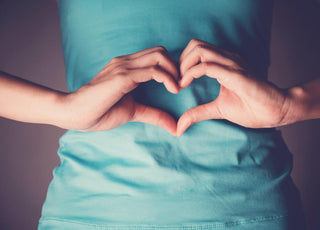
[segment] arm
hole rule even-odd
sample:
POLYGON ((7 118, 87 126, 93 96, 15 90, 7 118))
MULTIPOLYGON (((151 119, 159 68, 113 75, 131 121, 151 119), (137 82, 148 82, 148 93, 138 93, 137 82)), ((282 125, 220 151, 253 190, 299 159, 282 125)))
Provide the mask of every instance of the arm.
POLYGON ((293 87, 286 90, 287 94, 288 106, 288 111, 284 117, 284 122, 288 124, 304 120, 315 119, 320 118, 320 77, 305 83, 298 86, 293 87))
POLYGON ((63 114, 65 114, 63 104, 63 99, 66 94, 62 92, 56 91, 33 83, 0 71, 0 116, 18 121, 34 123, 52 124, 56 126, 63 127, 64 119, 63 114))
POLYGON ((2 72, 0 74, 0 116, 11 119, 24 122, 38 123, 54 125, 63 128, 84 131, 96 131, 112 129, 131 121, 148 123, 162 127, 172 134, 176 134, 176 122, 170 115, 158 109, 146 106, 135 102, 130 93, 134 89, 142 82, 153 80, 164 84, 168 91, 175 93, 179 93, 179 88, 177 84, 178 72, 175 65, 174 60, 163 47, 153 47, 136 53, 114 58, 88 83, 84 85, 76 91, 72 93, 65 93, 57 91, 32 83, 2 72))
POLYGON ((220 92, 218 97, 213 101, 209 103, 195 107, 185 112, 180 118, 177 125, 177 135, 180 136, 188 127, 197 122, 209 119, 225 119, 240 125, 250 128, 266 128, 277 127, 308 119, 320 118, 320 78, 302 85, 293 87, 289 89, 281 89, 267 81, 258 80, 259 78, 247 65, 239 55, 223 50, 213 45, 193 38, 180 56, 180 66, 181 80, 179 83, 182 88, 189 86, 193 79, 206 75, 217 80, 220 84, 220 92))

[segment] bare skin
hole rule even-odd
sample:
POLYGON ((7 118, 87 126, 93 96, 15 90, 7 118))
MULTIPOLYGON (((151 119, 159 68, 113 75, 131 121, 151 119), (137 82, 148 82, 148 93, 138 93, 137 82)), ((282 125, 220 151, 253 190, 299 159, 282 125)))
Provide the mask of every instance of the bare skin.
POLYGON ((128 122, 143 122, 162 127, 172 134, 180 136, 194 123, 209 119, 225 119, 246 127, 255 128, 277 127, 304 120, 320 118, 320 77, 314 80, 301 85, 286 89, 281 89, 269 82, 257 80, 257 76, 237 54, 230 53, 204 41, 192 39, 181 55, 179 62, 180 74, 178 77, 177 64, 164 47, 155 47, 132 54, 115 58, 105 66, 103 70, 88 83, 73 93, 66 93, 47 88, 0 71, 0 117, 31 123, 51 124, 66 129, 72 129, 82 131, 95 131, 112 129, 128 122), (152 79, 164 84, 169 92, 178 93, 181 88, 188 87, 194 78, 198 78, 204 75, 216 78, 221 85, 220 93, 217 99, 207 104, 201 105, 186 111, 179 119, 177 123, 170 115, 157 109, 139 104, 133 100, 130 93, 139 83, 148 81, 152 79))
POLYGON ((177 84, 178 74, 175 61, 163 47, 153 47, 136 53, 114 58, 88 83, 73 93, 64 93, 31 83, 5 73, 0 71, 0 116, 11 119, 24 122, 48 124, 54 125, 66 129, 70 129, 82 131, 96 131, 113 129, 128 122, 143 122, 162 127, 175 136, 176 130, 176 122, 170 115, 160 110, 137 103, 132 98, 130 92, 137 87, 139 83, 154 80, 165 85, 168 91, 172 93, 178 93, 180 90, 177 84))
POLYGON ((179 83, 181 88, 188 87, 194 78, 198 78, 204 75, 217 79, 221 86, 219 95, 216 100, 193 108, 185 112, 180 118, 177 125, 177 135, 181 136, 186 129, 193 124, 204 120, 213 119, 225 119, 243 126, 251 128, 264 128, 277 127, 308 119, 320 118, 320 78, 314 80, 305 84, 287 89, 281 89, 269 82, 258 80, 257 76, 246 64, 239 55, 228 52, 202 40, 192 39, 183 52, 180 57, 180 69, 181 79, 179 83))
POLYGON ((25 122, 49 124, 63 128, 84 131, 95 131, 112 129, 128 122, 143 122, 162 127, 172 134, 181 136, 188 127, 200 121, 211 119, 225 119, 246 127, 255 128, 277 127, 308 119, 320 118, 320 78, 302 85, 286 89, 281 89, 269 82, 258 80, 257 76, 237 54, 230 53, 204 41, 192 39, 182 53, 179 61, 181 80, 178 75, 177 64, 164 47, 155 47, 132 54, 114 58, 89 83, 72 93, 64 93, 40 86, 9 75, 2 72, 0 76, 0 116, 7 118, 25 122), (139 104, 133 100, 130 93, 141 82, 145 82, 153 79, 164 84, 168 91, 179 94, 180 88, 188 87, 194 78, 201 78, 204 74, 215 79, 221 84, 220 93, 217 99, 209 103, 195 107, 185 112, 180 118, 177 123, 169 114, 157 109, 139 104))

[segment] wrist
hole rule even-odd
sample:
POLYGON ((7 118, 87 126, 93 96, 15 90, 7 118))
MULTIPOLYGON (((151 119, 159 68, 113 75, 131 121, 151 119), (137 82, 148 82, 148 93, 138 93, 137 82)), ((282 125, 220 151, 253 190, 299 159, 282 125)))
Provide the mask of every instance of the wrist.
POLYGON ((293 123, 304 120, 311 119, 310 115, 310 111, 312 106, 312 101, 311 103, 310 97, 307 91, 301 86, 295 86, 286 90, 286 95, 287 111, 285 116, 284 117, 283 121, 284 125, 293 123))
POLYGON ((93 101, 94 98, 91 96, 89 91, 92 90, 86 84, 76 91, 71 93, 67 93, 59 96, 58 101, 57 99, 59 110, 61 111, 61 115, 59 119, 57 119, 57 123, 55 125, 65 129, 80 130, 85 130, 92 125, 95 121, 95 115, 101 115, 101 111, 97 111, 103 106, 97 106, 93 101))
POLYGON ((70 118, 70 110, 68 107, 69 93, 56 92, 52 93, 52 105, 54 105, 49 107, 54 109, 53 110, 50 114, 52 115, 47 123, 65 129, 69 129, 70 123, 71 125, 70 118))
POLYGON ((85 101, 81 98, 79 98, 78 91, 74 91, 76 92, 62 94, 58 95, 56 99, 56 106, 60 112, 60 114, 55 121, 56 122, 54 125, 59 127, 65 129, 79 130, 82 129, 83 117, 84 112, 82 111, 86 105, 85 101))

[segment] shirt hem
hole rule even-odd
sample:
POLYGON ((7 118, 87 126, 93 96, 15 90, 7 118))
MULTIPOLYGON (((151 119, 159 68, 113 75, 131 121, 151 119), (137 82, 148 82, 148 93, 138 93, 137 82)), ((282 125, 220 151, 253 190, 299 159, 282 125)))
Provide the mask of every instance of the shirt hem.
POLYGON ((39 224, 46 222, 63 222, 67 224, 80 225, 95 228, 101 230, 141 230, 154 229, 191 230, 195 230, 218 229, 223 229, 230 228, 243 225, 259 223, 262 222, 279 221, 284 218, 288 217, 288 215, 275 215, 271 216, 264 216, 249 218, 234 221, 220 222, 222 223, 217 222, 207 223, 196 223, 174 224, 169 225, 161 224, 129 224, 125 225, 117 224, 102 224, 92 223, 81 221, 69 219, 60 218, 52 217, 43 217, 39 220, 39 224))

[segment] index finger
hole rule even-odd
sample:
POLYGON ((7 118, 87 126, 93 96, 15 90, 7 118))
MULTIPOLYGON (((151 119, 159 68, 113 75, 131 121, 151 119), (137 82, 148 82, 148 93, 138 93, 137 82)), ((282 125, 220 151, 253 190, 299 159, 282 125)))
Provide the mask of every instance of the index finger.
POLYGON ((180 66, 183 61, 185 57, 194 47, 202 42, 204 41, 202 41, 197 39, 193 39, 189 41, 189 42, 181 54, 179 60, 179 62, 180 66))

